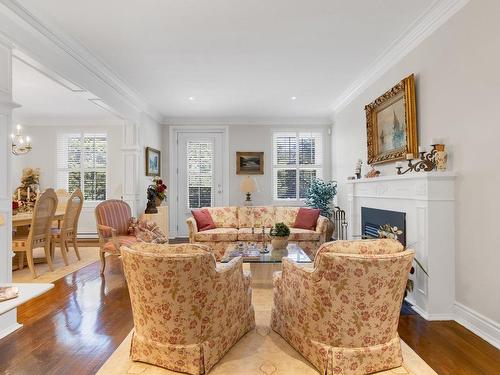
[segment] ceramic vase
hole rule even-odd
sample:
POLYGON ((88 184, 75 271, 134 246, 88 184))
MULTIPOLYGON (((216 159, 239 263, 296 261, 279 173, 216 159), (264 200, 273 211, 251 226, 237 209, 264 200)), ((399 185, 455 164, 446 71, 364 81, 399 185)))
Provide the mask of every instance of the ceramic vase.
POLYGON ((435 156, 435 160, 436 166, 438 171, 442 171, 440 172, 446 171, 447 167, 447 153, 445 150, 445 145, 443 144, 439 144, 441 145, 436 145, 436 149, 437 151, 435 156))

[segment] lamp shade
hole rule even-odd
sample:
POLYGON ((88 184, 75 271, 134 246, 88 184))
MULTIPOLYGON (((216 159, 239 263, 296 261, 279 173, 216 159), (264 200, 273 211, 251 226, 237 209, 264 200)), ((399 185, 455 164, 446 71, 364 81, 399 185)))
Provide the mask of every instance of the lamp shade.
POLYGON ((253 177, 247 176, 241 181, 240 188, 240 192, 247 193, 252 193, 257 191, 257 185, 255 180, 253 177))

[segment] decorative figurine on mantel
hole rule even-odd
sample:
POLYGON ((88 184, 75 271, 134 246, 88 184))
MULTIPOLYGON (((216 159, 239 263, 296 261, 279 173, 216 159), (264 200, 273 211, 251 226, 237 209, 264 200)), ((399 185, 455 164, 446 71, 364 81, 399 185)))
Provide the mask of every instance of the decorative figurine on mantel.
POLYGON ((12 200, 18 202, 18 212, 31 212, 38 197, 40 193, 39 178, 40 180, 40 170, 37 168, 24 168, 21 179, 21 184, 15 191, 12 197, 12 200))
POLYGON ((355 167, 355 174, 357 179, 360 179, 361 177, 361 173, 363 161, 360 159, 358 159, 358 160, 355 167))
POLYGON ((380 171, 376 170, 373 165, 370 165, 370 169, 365 176, 365 178, 374 178, 379 176, 380 175, 380 171))

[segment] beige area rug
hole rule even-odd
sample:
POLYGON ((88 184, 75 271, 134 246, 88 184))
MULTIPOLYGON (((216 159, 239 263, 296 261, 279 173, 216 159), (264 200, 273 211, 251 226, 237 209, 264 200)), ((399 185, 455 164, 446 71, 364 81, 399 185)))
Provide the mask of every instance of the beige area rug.
MULTIPOLYGON (((13 271, 13 282, 18 283, 50 283, 62 278, 82 268, 99 260, 99 247, 79 247, 79 249, 81 260, 78 260, 72 247, 69 248, 68 259, 69 265, 65 266, 59 247, 56 247, 53 263, 54 271, 50 272, 47 263, 41 263, 35 264, 35 269, 37 273, 38 277, 34 280, 29 269, 26 265, 22 270, 17 270, 13 271)), ((39 248, 34 250, 34 258, 40 258, 45 256, 43 249, 39 248)))
MULTIPOLYGON (((253 288, 253 302, 256 314, 256 329, 246 334, 222 359, 210 372, 211 375, 319 375, 318 371, 313 367, 280 336, 269 328, 272 302, 272 289, 257 289, 253 288)), ((149 375, 171 375, 180 373, 139 362, 134 362, 129 359, 129 350, 132 335, 130 333, 99 371, 97 375, 128 375, 132 374, 149 375)), ((405 366, 377 374, 382 375, 438 375, 411 349, 402 341, 402 347, 405 366)))

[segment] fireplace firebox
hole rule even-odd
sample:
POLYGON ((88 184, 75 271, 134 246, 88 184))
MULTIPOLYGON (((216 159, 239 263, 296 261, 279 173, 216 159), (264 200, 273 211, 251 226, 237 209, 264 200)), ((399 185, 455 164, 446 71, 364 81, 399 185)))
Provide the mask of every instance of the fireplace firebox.
POLYGON ((387 224, 392 227, 396 227, 402 231, 402 234, 398 235, 398 240, 406 247, 406 213, 365 207, 361 207, 361 233, 364 238, 379 238, 379 231, 381 227, 387 224))

